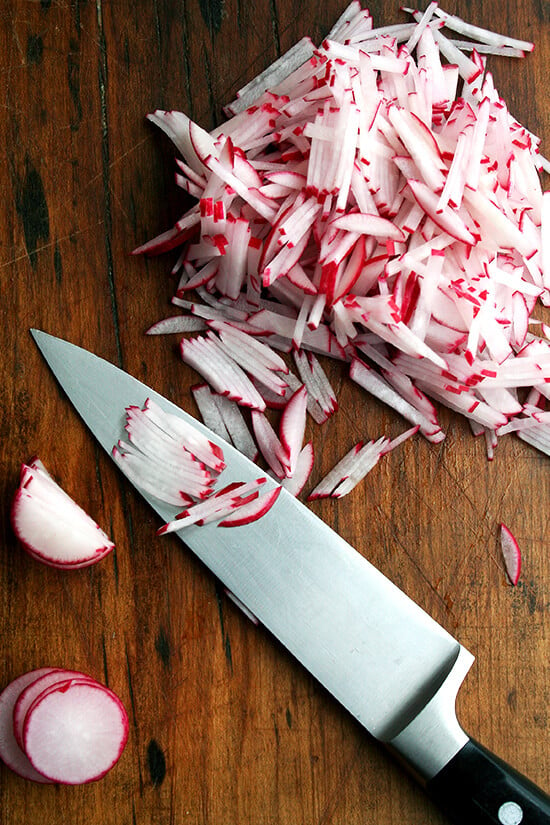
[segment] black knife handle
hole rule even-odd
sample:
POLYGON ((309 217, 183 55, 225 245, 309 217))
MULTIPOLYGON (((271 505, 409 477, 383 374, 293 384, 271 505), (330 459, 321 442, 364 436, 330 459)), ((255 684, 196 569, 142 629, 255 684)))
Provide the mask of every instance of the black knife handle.
POLYGON ((476 742, 471 739, 428 784, 426 789, 432 798, 455 825, 550 825, 550 797, 530 781, 495 756, 476 742))

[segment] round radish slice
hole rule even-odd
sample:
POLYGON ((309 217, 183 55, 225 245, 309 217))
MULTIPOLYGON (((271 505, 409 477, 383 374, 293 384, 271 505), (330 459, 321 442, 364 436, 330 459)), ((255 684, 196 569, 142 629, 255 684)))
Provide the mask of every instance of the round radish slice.
POLYGON ((115 765, 122 753, 128 737, 128 717, 120 699, 110 690, 97 682, 81 680, 68 680, 51 688, 38 698, 28 711, 25 719, 23 739, 26 753, 34 768, 52 781, 67 784, 84 784, 101 778, 115 765))
POLYGON ((12 504, 11 517, 14 530, 27 552, 34 558, 54 567, 65 569, 76 569, 95 563, 113 550, 114 544, 94 521, 51 477, 39 459, 34 459, 28 464, 22 464, 20 483, 12 504))
POLYGON ((0 694, 0 759, 12 770, 23 778, 43 783, 50 783, 51 781, 36 770, 31 764, 26 755, 17 742, 14 734, 13 719, 14 708, 21 693, 27 686, 43 676, 52 672, 52 668, 45 668, 37 669, 23 674, 8 684, 0 694))
POLYGON ((19 746, 23 749, 23 732, 26 715, 35 700, 52 687, 72 679, 95 681, 82 672, 67 670, 59 668, 48 668, 43 672, 35 671, 37 677, 25 684, 15 702, 12 715, 13 731, 15 739, 19 746))

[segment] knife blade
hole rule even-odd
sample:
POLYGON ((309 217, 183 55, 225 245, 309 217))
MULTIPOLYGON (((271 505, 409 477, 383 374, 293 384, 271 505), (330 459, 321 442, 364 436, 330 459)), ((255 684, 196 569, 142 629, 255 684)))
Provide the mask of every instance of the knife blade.
MULTIPOLYGON (((452 821, 464 825, 509 825, 550 823, 550 798, 540 789, 490 753, 464 732, 455 715, 456 694, 474 659, 473 655, 316 515, 283 489, 272 509, 258 521, 224 530, 214 523, 187 527, 176 534, 260 623, 265 626, 372 735, 386 745, 410 769, 452 821)), ((165 411, 182 417, 222 448, 226 465, 219 482, 250 481, 263 474, 259 467, 172 402, 116 366, 82 348, 38 330, 31 330, 35 341, 68 398, 103 448, 110 452, 124 435, 125 409, 152 399, 165 411)), ((164 521, 173 519, 178 510, 137 488, 164 521)))

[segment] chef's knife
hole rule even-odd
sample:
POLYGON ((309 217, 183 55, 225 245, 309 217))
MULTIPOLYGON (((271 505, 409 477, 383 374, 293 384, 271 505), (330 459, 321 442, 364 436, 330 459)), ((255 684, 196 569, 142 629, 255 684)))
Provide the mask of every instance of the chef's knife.
MULTIPOLYGON (((177 534, 254 616, 330 691, 365 728, 404 761, 451 820, 460 825, 548 825, 550 821, 550 797, 466 735, 455 717, 456 694, 473 661, 474 656, 303 504, 283 489, 272 509, 255 523, 224 529, 214 523, 188 527, 177 534)), ((149 397, 166 410, 185 419, 221 446, 227 466, 219 482, 249 481, 264 473, 253 463, 181 409, 133 377, 90 352, 40 331, 31 333, 60 384, 91 431, 109 453, 124 435, 125 407, 144 404, 149 397)), ((139 490, 164 521, 171 520, 178 510, 139 490)))

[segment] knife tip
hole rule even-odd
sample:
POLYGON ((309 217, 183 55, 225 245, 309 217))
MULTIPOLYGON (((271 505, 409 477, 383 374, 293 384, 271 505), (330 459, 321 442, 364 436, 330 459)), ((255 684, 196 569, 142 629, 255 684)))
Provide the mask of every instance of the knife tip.
POLYGON ((46 340, 53 337, 45 332, 39 329, 35 328, 30 328, 30 333, 34 340, 37 345, 41 348, 42 343, 46 340))

